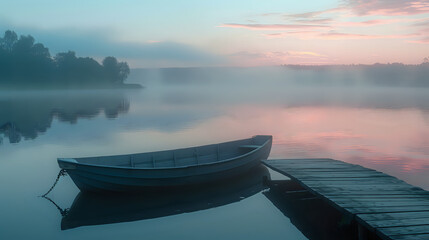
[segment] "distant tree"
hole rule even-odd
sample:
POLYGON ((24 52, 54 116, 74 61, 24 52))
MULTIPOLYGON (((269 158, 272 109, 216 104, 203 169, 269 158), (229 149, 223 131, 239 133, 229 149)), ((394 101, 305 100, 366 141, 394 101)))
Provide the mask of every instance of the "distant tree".
POLYGON ((130 73, 130 69, 127 63, 128 62, 119 62, 118 65, 119 70, 118 79, 120 83, 123 83, 130 73))
POLYGON ((58 53, 55 57, 56 62, 60 65, 63 64, 75 61, 76 59, 76 55, 74 51, 67 51, 69 52, 58 53))
POLYGON ((51 56, 48 48, 46 48, 43 44, 39 43, 36 44, 35 43, 31 49, 30 54, 32 54, 34 56, 44 58, 51 58, 51 56))
POLYGON ((423 60, 423 63, 429 63, 429 57, 425 57, 423 60))
POLYGON ((116 58, 114 57, 109 56, 104 59, 102 63, 104 70, 106 73, 108 78, 115 84, 122 84, 127 77, 129 75, 130 71, 128 64, 125 62, 118 62, 116 58))
POLYGON ((31 52, 31 48, 33 47, 35 39, 31 36, 30 35, 26 36, 22 35, 23 36, 20 36, 19 40, 15 42, 15 43, 13 46, 13 52, 17 54, 28 54, 31 52))
POLYGON ((0 38, 0 44, 1 48, 7 51, 12 51, 13 47, 17 41, 18 39, 17 34, 14 32, 10 30, 6 30, 8 31, 5 31, 4 36, 1 40, 0 38))
POLYGON ((80 87, 89 86, 95 87, 99 86, 110 87, 122 85, 130 72, 129 65, 125 62, 118 62, 115 57, 107 57, 103 60, 102 65, 94 59, 87 57, 77 57, 75 52, 71 51, 59 53, 52 57, 48 49, 42 43, 35 43, 35 39, 29 35, 22 35, 18 38, 17 34, 8 29, 0 40, 0 85, 9 86, 23 85, 44 86, 52 85, 59 86, 76 86, 80 87))

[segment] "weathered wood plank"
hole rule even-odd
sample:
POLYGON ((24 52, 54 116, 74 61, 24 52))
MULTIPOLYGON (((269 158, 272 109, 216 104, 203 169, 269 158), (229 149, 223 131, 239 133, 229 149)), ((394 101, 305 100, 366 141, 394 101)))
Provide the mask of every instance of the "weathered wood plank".
POLYGON ((422 218, 418 219, 401 219, 381 220, 373 220, 365 221, 373 227, 375 228, 388 227, 394 227, 407 226, 426 225, 426 223, 429 223, 429 218, 422 218))
POLYGON ((394 240, 429 240, 429 234, 414 234, 412 235, 395 235, 391 236, 391 239, 394 240))
POLYGON ((335 191, 344 191, 342 190, 349 191, 377 191, 381 192, 386 191, 413 191, 413 189, 409 187, 405 186, 394 186, 396 185, 383 187, 382 185, 378 185, 368 186, 368 187, 364 189, 360 186, 348 185, 330 185, 330 186, 319 184, 320 185, 316 185, 312 186, 312 188, 322 192, 325 188, 327 193, 328 191, 326 190, 335 191))
POLYGON ((317 186, 327 186, 327 185, 335 187, 338 186, 350 185, 351 186, 362 186, 363 190, 367 187, 363 185, 368 185, 370 186, 366 188, 372 187, 379 186, 377 187, 385 186, 385 188, 396 188, 400 187, 404 188, 408 188, 408 186, 402 184, 402 182, 389 179, 383 180, 373 180, 375 181, 367 180, 361 180, 363 181, 355 180, 323 180, 307 180, 305 179, 300 181, 308 185, 317 186), (379 185, 374 185, 377 184, 379 185))
POLYGON ((293 158, 287 159, 288 158, 284 159, 271 159, 268 161, 273 162, 282 162, 295 161, 299 161, 303 162, 308 161, 321 161, 336 162, 342 162, 342 161, 329 158, 305 158, 299 159, 293 158))
POLYGON ((363 167, 358 165, 354 165, 341 162, 301 162, 303 163, 297 162, 272 162, 274 163, 269 163, 273 166, 289 166, 297 168, 295 169, 304 168, 338 168, 336 167, 345 168, 356 168, 368 170, 363 167))
POLYGON ((429 192, 417 187, 412 186, 401 180, 383 173, 357 165, 329 159, 289 159, 285 160, 269 160, 263 162, 269 167, 299 182, 303 187, 326 200, 335 207, 354 215, 361 224, 375 231, 384 239, 429 239, 429 192))
POLYGON ((318 177, 304 176, 294 175, 295 178, 299 178, 300 180, 305 181, 311 182, 312 181, 316 182, 327 181, 336 181, 353 182, 357 183, 364 182, 393 182, 401 184, 406 184, 406 183, 402 181, 395 178, 386 176, 384 177, 379 177, 381 176, 375 177, 354 177, 352 176, 348 177, 328 176, 316 176, 318 177))
POLYGON ((383 228, 379 228, 376 230, 383 234, 388 236, 391 235, 404 235, 425 234, 429 234, 429 222, 428 225, 409 226, 389 227, 383 228))
POLYGON ((416 198, 429 199, 429 195, 425 194, 415 194, 408 192, 409 193, 404 192, 396 194, 381 194, 377 195, 373 194, 372 195, 371 192, 367 192, 371 194, 356 194, 357 193, 351 194, 333 194, 327 193, 329 194, 324 194, 325 197, 342 199, 342 198, 346 199, 365 198, 416 198))
POLYGON ((356 214, 360 214, 381 213, 390 213, 411 212, 416 212, 429 211, 427 204, 426 206, 392 206, 372 207, 364 207, 366 208, 360 207, 346 207, 347 210, 352 213, 356 214))
POLYGON ((318 162, 310 161, 312 162, 306 161, 302 162, 296 161, 275 161, 270 164, 275 165, 289 166, 287 165, 294 166, 299 166, 314 165, 318 164, 319 165, 324 165, 321 167, 332 166, 345 166, 352 167, 352 166, 356 167, 360 167, 362 166, 349 164, 343 162, 337 161, 330 161, 318 162))
POLYGON ((360 178, 358 179, 367 178, 394 178, 392 177, 381 173, 375 172, 369 172, 360 171, 356 172, 351 172, 347 173, 341 172, 332 172, 312 173, 307 173, 309 172, 301 173, 293 173, 294 176, 301 179, 305 179, 309 178, 311 179, 336 178, 348 179, 349 178, 360 178))
POLYGON ((429 218, 429 212, 406 212, 404 213, 385 213, 365 214, 357 214, 357 218, 358 218, 365 221, 376 220, 384 220, 405 219, 420 219, 429 218))
POLYGON ((355 200, 364 199, 380 200, 399 199, 429 199, 428 195, 409 194, 393 195, 366 195, 363 194, 359 195, 350 196, 346 195, 337 195, 329 196, 330 199, 346 200, 344 199, 352 200, 357 199, 355 200))
POLYGON ((349 202, 341 203, 335 203, 339 206, 343 208, 347 208, 364 207, 390 207, 409 206, 429 206, 429 204, 420 202, 391 202, 388 201, 384 202, 355 202, 347 203, 349 202))
POLYGON ((366 169, 358 168, 340 168, 342 169, 337 168, 333 169, 327 168, 305 168, 301 169, 295 169, 292 171, 288 171, 286 172, 278 171, 285 174, 291 173, 289 174, 300 173, 322 173, 331 172, 346 173, 365 172, 371 172, 366 169))
POLYGON ((363 204, 378 202, 383 202, 381 203, 388 202, 395 202, 406 203, 408 202, 421 203, 424 205, 429 205, 429 203, 428 199, 424 198, 408 198, 410 197, 402 198, 382 198, 378 197, 368 198, 363 198, 365 197, 350 199, 352 198, 341 198, 331 197, 330 199, 338 203, 365 203, 363 204))
POLYGON ((396 196, 403 195, 408 195, 425 196, 429 196, 429 192, 427 192, 423 190, 386 190, 382 192, 378 191, 371 191, 361 190, 353 191, 351 190, 333 191, 329 188, 319 188, 322 192, 323 190, 323 195, 328 197, 339 196, 347 196, 352 197, 365 195, 363 196, 383 196, 398 195, 396 196))

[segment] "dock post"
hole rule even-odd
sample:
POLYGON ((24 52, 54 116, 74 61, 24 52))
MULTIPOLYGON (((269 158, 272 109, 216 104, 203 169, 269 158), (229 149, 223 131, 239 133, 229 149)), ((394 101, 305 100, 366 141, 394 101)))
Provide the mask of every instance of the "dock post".
POLYGON ((360 224, 358 224, 358 240, 367 240, 368 238, 368 230, 360 224))

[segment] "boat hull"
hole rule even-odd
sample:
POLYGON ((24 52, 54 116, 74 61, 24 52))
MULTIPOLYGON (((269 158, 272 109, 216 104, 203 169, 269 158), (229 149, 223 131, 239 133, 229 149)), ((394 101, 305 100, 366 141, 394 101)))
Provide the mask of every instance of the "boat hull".
POLYGON ((82 226, 108 224, 141 220, 150 219, 198 211, 217 207, 240 201, 257 193, 266 188, 262 180, 271 178, 268 170, 265 166, 261 165, 242 174, 229 178, 224 179, 207 185, 191 187, 174 187, 166 189, 154 189, 154 191, 132 194, 95 194, 84 192, 77 195, 72 205, 66 215, 61 219, 61 229, 65 230, 82 226))
POLYGON ((82 191, 98 192, 103 191, 124 191, 128 192, 144 190, 150 188, 169 187, 191 185, 195 185, 217 181, 243 173, 260 164, 261 160, 267 159, 271 148, 271 137, 265 144, 256 150, 242 156, 237 157, 233 159, 212 164, 198 165, 176 168, 132 168, 118 167, 100 166, 59 161, 60 167, 67 170, 67 172, 78 187, 82 191))

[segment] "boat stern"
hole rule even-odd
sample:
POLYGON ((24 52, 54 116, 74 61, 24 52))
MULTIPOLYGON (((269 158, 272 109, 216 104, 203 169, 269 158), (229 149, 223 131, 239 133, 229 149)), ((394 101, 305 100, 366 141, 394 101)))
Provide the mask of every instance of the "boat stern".
POLYGON ((252 137, 254 142, 256 143, 254 144, 262 145, 268 143, 268 144, 272 144, 272 139, 273 139, 272 135, 257 135, 252 137))

